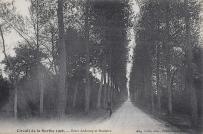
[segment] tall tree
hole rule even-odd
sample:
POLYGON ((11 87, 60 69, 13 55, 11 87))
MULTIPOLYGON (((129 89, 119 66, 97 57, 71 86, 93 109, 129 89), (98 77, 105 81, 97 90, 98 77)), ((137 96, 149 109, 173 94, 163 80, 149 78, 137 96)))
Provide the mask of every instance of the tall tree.
POLYGON ((64 37, 64 14, 63 10, 64 4, 64 0, 58 0, 58 11, 57 9, 58 22, 59 37, 58 44, 59 61, 59 77, 58 88, 59 92, 58 97, 58 115, 60 116, 64 116, 66 108, 67 102, 66 103, 67 98, 66 83, 67 70, 66 63, 66 49, 64 37))
POLYGON ((97 108, 100 108, 101 106, 101 102, 102 92, 104 81, 104 75, 103 68, 102 66, 101 73, 101 81, 98 93, 97 104, 97 108))
MULTIPOLYGON (((3 49, 3 53, 5 57, 7 64, 12 68, 14 68, 14 66, 10 60, 9 60, 6 50, 6 45, 4 35, 4 30, 8 31, 6 32, 10 31, 10 30, 12 26, 7 23, 1 20, 4 20, 4 16, 10 16, 10 12, 15 12, 15 10, 12 3, 6 2, 1 2, 0 0, 0 8, 1 6, 0 15, 0 34, 1 36, 3 49)), ((18 77, 18 75, 13 77, 15 79, 11 79, 14 81, 12 81, 15 89, 14 92, 14 99, 13 104, 14 118, 17 119, 18 113, 18 108, 17 110, 18 104, 18 93, 17 84, 19 75, 18 77)))
POLYGON ((170 65, 171 61, 170 58, 170 54, 171 46, 169 38, 170 36, 170 19, 169 21, 170 15, 170 2, 168 1, 165 2, 166 10, 166 33, 165 42, 166 48, 165 46, 166 51, 165 49, 166 55, 166 62, 167 60, 166 67, 166 72, 167 76, 166 76, 168 96, 168 110, 169 114, 172 114, 172 95, 171 82, 171 78, 170 74, 171 76, 170 65))
MULTIPOLYGON (((159 1, 147 1, 141 9, 140 19, 138 21, 138 27, 136 30, 136 48, 134 61, 134 65, 131 77, 131 92, 136 93, 137 104, 140 104, 146 108, 146 99, 142 99, 147 96, 145 82, 142 81, 143 77, 145 80, 148 73, 145 66, 149 64, 146 52, 146 47, 151 51, 152 61, 152 94, 154 94, 155 110, 159 111, 161 105, 162 111, 172 115, 169 116, 174 117, 179 113, 188 115, 191 119, 193 125, 196 126, 197 122, 200 101, 198 93, 198 88, 199 82, 197 74, 199 74, 196 67, 199 66, 198 58, 199 45, 198 41, 199 31, 198 29, 199 25, 199 10, 197 0, 187 1, 176 0, 176 1, 161 0, 159 1), (145 70, 140 75, 141 67, 145 70), (181 105, 184 110, 179 109, 181 105), (149 46, 145 46, 149 41, 149 46), (145 55, 141 53, 145 51, 145 55)), ((134 98, 133 94, 132 98, 134 98)))
MULTIPOLYGON (((33 24, 35 30, 36 36, 36 49, 37 51, 35 52, 39 53, 40 51, 40 35, 39 37, 40 33, 39 29, 40 21, 39 22, 40 18, 42 20, 40 17, 39 10, 40 12, 40 5, 39 0, 35 0, 37 1, 31 1, 31 9, 32 11, 31 16, 32 14, 31 18, 35 18, 37 19, 32 21, 34 21, 33 24)), ((40 65, 40 60, 41 62, 40 56, 41 55, 37 54, 37 61, 36 59, 37 64, 37 68, 36 68, 38 76, 38 85, 40 92, 40 99, 39 103, 40 101, 39 108, 40 106, 39 112, 41 116, 43 115, 44 105, 44 95, 43 80, 43 76, 41 72, 40 65)))
POLYGON ((85 95, 85 112, 87 113, 89 112, 90 102, 90 94, 91 90, 90 83, 89 75, 90 65, 89 66, 90 62, 90 57, 89 42, 89 21, 90 1, 88 0, 86 1, 85 12, 85 27, 84 25, 85 29, 85 41, 86 45, 85 43, 86 47, 86 80, 85 95))
MULTIPOLYGON (((18 93, 17 84, 18 78, 19 76, 15 77, 14 77, 13 81, 14 89, 15 87, 14 94, 14 102, 13 100, 14 103, 13 108, 14 114, 14 118, 17 119, 18 115, 18 108, 17 110, 18 106, 18 93)), ((3 49, 3 53, 5 57, 6 61, 9 66, 9 67, 14 68, 14 66, 10 60, 9 60, 6 50, 5 40, 2 28, 1 24, 0 27, 0 34, 2 39, 3 49)))
POLYGON ((186 9, 185 17, 186 33, 186 38, 185 42, 186 46, 186 53, 187 71, 186 75, 187 83, 186 81, 187 86, 186 86, 190 92, 191 108, 191 112, 192 122, 194 126, 197 126, 198 115, 197 102, 197 98, 196 89, 194 87, 193 82, 194 84, 193 77, 193 69, 192 65, 193 61, 193 54, 192 50, 193 50, 191 39, 191 30, 190 25, 191 27, 190 19, 191 15, 189 11, 188 4, 189 4, 188 0, 185 0, 185 11, 186 9))

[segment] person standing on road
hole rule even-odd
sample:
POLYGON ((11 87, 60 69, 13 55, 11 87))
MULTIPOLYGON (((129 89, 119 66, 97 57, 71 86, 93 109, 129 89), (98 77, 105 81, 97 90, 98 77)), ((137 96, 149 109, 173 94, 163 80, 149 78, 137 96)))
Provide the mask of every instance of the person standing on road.
POLYGON ((109 112, 109 117, 111 117, 112 113, 112 109, 111 102, 108 102, 107 105, 107 112, 109 112))

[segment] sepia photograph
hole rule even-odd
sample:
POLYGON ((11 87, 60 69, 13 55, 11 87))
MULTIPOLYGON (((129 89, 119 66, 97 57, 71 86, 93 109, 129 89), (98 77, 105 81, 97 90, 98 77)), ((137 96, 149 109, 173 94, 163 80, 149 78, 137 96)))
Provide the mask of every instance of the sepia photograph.
POLYGON ((203 134, 203 0, 0 0, 0 134, 203 134))

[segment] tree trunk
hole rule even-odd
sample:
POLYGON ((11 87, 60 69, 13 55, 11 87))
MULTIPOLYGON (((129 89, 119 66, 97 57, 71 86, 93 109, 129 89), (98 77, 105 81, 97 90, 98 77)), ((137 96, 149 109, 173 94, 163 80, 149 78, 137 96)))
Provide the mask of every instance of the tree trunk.
POLYGON ((167 85, 170 90, 168 91, 171 92, 167 94, 169 94, 168 106, 168 110, 169 114, 172 114, 173 112, 172 97, 172 88, 175 75, 175 74, 177 70, 177 68, 171 75, 170 79, 167 81, 167 85))
MULTIPOLYGON (((39 55, 38 53, 37 55, 37 65, 38 81, 38 85, 40 92, 40 104, 39 108, 40 106, 40 110, 39 112, 41 117, 43 114, 43 109, 44 105, 43 107, 44 92, 43 85, 42 74, 41 74, 42 72, 40 66, 40 59, 39 55)), ((37 21, 36 22, 36 38, 37 52, 39 53, 40 51, 39 36, 39 8, 38 10, 39 6, 39 1, 37 0, 36 3, 37 1, 36 5, 37 3, 36 12, 36 17, 37 21)))
POLYGON ((161 92, 159 84, 160 84, 159 74, 160 60, 160 56, 159 58, 160 54, 160 50, 159 45, 155 46, 157 47, 156 56, 157 60, 156 61, 156 84, 158 99, 158 103, 157 101, 158 109, 159 114, 161 111, 161 92))
POLYGON ((152 86, 152 57, 150 51, 150 49, 147 49, 146 54, 145 54, 147 62, 144 68, 145 68, 145 73, 146 75, 144 76, 145 80, 145 84, 146 82, 145 86, 146 90, 145 88, 146 94, 146 98, 149 109, 151 109, 152 114, 154 111, 154 94, 152 86))
POLYGON ((73 107, 74 109, 76 105, 77 96, 78 92, 78 88, 79 82, 76 82, 74 93, 73 100, 73 105, 72 103, 73 107))
POLYGON ((105 102, 106 106, 107 106, 109 98, 108 94, 109 92, 109 73, 107 71, 106 78, 107 76, 106 87, 107 85, 106 90, 105 99, 106 97, 105 102))
POLYGON ((151 102, 152 108, 151 106, 151 111, 153 114, 155 110, 154 97, 154 93, 153 88, 151 88, 152 92, 151 90, 151 102))
POLYGON ((167 85, 165 86, 167 86, 168 96, 168 113, 171 114, 172 114, 173 111, 172 106, 172 90, 170 84, 171 86, 171 78, 170 74, 171 76, 170 72, 171 74, 170 69, 170 60, 171 62, 170 55, 170 43, 169 45, 170 39, 169 41, 170 33, 170 22, 169 17, 170 17, 169 13, 170 11, 169 7, 170 9, 170 3, 169 5, 170 1, 168 0, 167 0, 166 5, 167 14, 166 15, 166 38, 164 42, 166 42, 163 44, 167 45, 165 47, 166 51, 165 49, 166 55, 166 72, 167 76, 166 77, 167 81, 167 85))
POLYGON ((52 60, 53 64, 52 62, 54 70, 55 72, 57 76, 58 74, 56 62, 56 56, 55 51, 54 38, 54 28, 51 24, 51 40, 52 50, 51 50, 53 61, 52 60))
MULTIPOLYGON (((172 95, 171 82, 170 77, 167 81, 168 97, 168 110, 169 114, 172 114, 173 113, 172 100, 172 95)), ((168 76, 167 75, 167 77, 168 77, 168 76)))
POLYGON ((101 77, 101 81, 98 93, 97 102, 97 108, 99 109, 101 106, 101 95, 102 91, 103 87, 102 89, 103 85, 104 77, 103 72, 103 68, 102 70, 101 77))
POLYGON ((110 102, 110 96, 111 86, 111 82, 110 71, 108 74, 108 90, 107 95, 108 99, 107 97, 107 103, 110 102))
POLYGON ((10 62, 7 55, 6 50, 5 41, 3 32, 2 27, 0 24, 0 32, 2 40, 3 49, 3 53, 5 57, 5 58, 10 66, 11 66, 12 62, 11 64, 10 62))
MULTIPOLYGON (((200 42, 201 56, 201 75, 203 75, 203 1, 201 1, 200 4, 200 35, 199 39, 200 37, 200 42)), ((200 101, 201 103, 200 102, 201 108, 201 124, 199 125, 203 126, 203 77, 201 77, 201 95, 200 99, 201 97, 200 101)))
POLYGON ((185 0, 185 8, 187 12, 185 17, 186 31, 186 45, 187 49, 186 47, 187 52, 186 54, 187 60, 187 64, 188 66, 186 70, 187 70, 187 82, 188 88, 190 92, 191 110, 191 114, 192 126, 195 127, 197 126, 198 117, 198 113, 197 98, 196 90, 193 85, 193 76, 192 61, 193 57, 192 48, 193 50, 192 46, 190 34, 190 14, 188 10, 189 10, 188 7, 188 0, 185 0))
MULTIPOLYGON (((18 117, 18 91, 17 87, 15 87, 14 92, 14 118, 17 119, 18 117)), ((13 85, 16 86, 16 84, 13 85)))
POLYGON ((150 108, 151 106, 151 111, 153 114, 155 109, 154 98, 154 93, 152 85, 152 56, 149 48, 147 51, 148 61, 149 59, 148 63, 149 62, 148 66, 146 66, 147 70, 146 68, 147 72, 147 86, 149 93, 148 97, 150 98, 148 103, 149 103, 150 108), (150 103, 151 100, 151 105, 150 103))
POLYGON ((106 69, 106 55, 104 58, 104 73, 103 71, 104 79, 104 94, 102 95, 104 95, 103 99, 104 97, 103 102, 103 107, 106 108, 106 103, 107 95, 106 97, 107 89, 107 84, 106 79, 107 81, 106 76, 107 78, 106 74, 107 76, 106 69))
POLYGON ((115 89, 114 86, 114 81, 113 77, 114 79, 113 75, 112 77, 111 80, 112 78, 111 84, 111 88, 110 97, 111 105, 113 101, 113 97, 114 89, 115 89))
MULTIPOLYGON (((147 83, 148 84, 147 76, 148 74, 146 67, 143 67, 143 93, 144 97, 143 95, 144 99, 144 105, 149 106, 147 105, 151 103, 148 103, 149 95, 148 97, 149 94, 148 87, 147 83)), ((146 64, 147 64, 147 63, 146 62, 146 64)))
POLYGON ((40 82, 40 116, 42 116, 44 111, 44 85, 43 87, 44 84, 42 78, 43 80, 43 78, 42 74, 39 74, 41 79, 39 80, 40 82))
POLYGON ((91 92, 89 73, 90 67, 89 63, 90 65, 90 59, 89 44, 89 0, 87 0, 86 3, 85 19, 85 32, 86 48, 86 80, 85 95, 85 113, 88 113, 89 112, 90 104, 90 90, 91 92))
POLYGON ((58 99, 58 109, 57 107, 58 116, 61 117, 65 115, 65 113, 67 102, 66 81, 66 76, 67 72, 66 63, 66 50, 64 36, 64 24, 63 9, 63 5, 64 1, 62 0, 58 0, 58 8, 57 12, 58 20, 59 38, 59 50, 58 48, 59 54, 59 81, 58 86, 59 90, 58 99))
POLYGON ((110 105, 112 103, 111 100, 112 102, 111 97, 112 92, 113 88, 112 85, 113 81, 111 80, 113 80, 112 75, 112 54, 111 56, 112 52, 112 48, 110 48, 109 58, 110 56, 109 60, 110 58, 109 68, 110 66, 109 71, 109 75, 110 73, 109 78, 109 99, 110 105))
MULTIPOLYGON (((201 84, 202 82, 201 87, 201 100, 200 98, 201 104, 200 102, 201 106, 201 126, 203 126, 203 76, 201 79, 201 84)), ((203 44, 201 44, 201 76, 203 73, 203 44)))

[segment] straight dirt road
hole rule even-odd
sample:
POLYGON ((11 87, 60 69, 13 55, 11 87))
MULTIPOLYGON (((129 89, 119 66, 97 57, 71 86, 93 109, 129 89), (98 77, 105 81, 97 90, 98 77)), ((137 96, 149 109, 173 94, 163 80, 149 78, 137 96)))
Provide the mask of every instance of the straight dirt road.
POLYGON ((139 109, 134 106, 130 101, 126 101, 122 106, 113 113, 111 117, 105 119, 98 119, 93 121, 87 120, 78 120, 68 119, 60 120, 38 121, 20 121, 16 122, 6 121, 5 122, 1 121, 0 126, 1 132, 5 131, 2 134, 10 133, 9 134, 13 133, 24 134, 29 134, 33 132, 35 134, 91 134, 152 134, 184 134, 186 133, 182 132, 174 127, 168 125, 167 126, 165 122, 154 119, 139 109))
POLYGON ((111 130, 112 130, 113 134, 134 134, 138 133, 147 134, 153 133, 154 134, 178 134, 184 134, 186 133, 182 132, 174 127, 170 126, 166 123, 163 121, 159 121, 155 119, 154 119, 136 107, 129 101, 126 101, 112 116, 111 118, 99 124, 100 128, 105 128, 105 127, 111 130))

